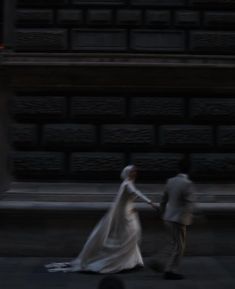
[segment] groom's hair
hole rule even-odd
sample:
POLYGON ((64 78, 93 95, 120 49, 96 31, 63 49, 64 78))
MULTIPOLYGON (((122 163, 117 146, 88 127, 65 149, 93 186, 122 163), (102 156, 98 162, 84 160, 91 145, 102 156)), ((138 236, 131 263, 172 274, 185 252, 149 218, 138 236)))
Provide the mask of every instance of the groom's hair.
POLYGON ((120 278, 113 276, 106 276, 108 277, 104 277, 100 282, 98 286, 98 289, 125 289, 124 283, 123 282, 120 278))
POLYGON ((182 173, 188 174, 190 169, 189 160, 185 157, 181 159, 179 163, 179 172, 182 173))

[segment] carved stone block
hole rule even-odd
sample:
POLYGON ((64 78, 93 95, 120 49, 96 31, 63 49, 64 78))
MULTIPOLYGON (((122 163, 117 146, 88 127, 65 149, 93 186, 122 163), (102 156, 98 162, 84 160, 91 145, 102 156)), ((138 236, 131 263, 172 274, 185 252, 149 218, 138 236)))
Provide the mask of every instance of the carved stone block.
POLYGON ((176 11, 175 14, 175 26, 178 27, 183 27, 188 28, 195 27, 199 27, 200 23, 200 16, 199 12, 191 11, 176 11))
POLYGON ((162 27, 169 27, 170 25, 171 18, 170 11, 166 10, 147 10, 145 16, 145 24, 149 26, 154 26, 155 28, 162 27))
POLYGON ((43 126, 43 145, 53 148, 58 148, 85 147, 92 146, 96 144, 96 131, 95 126, 86 124, 52 124, 43 126))
POLYGON ((229 120, 234 121, 235 109, 235 100, 232 98, 195 98, 191 100, 190 105, 190 113, 191 117, 195 120, 201 121, 202 120, 206 121, 210 120, 219 121, 225 121, 229 120))
POLYGON ((80 5, 109 5, 109 6, 112 5, 120 5, 125 4, 125 0, 72 0, 72 4, 77 5, 75 4, 80 5))
POLYGON ((70 160, 70 173, 72 176, 76 176, 76 178, 83 178, 81 179, 88 178, 95 179, 99 178, 106 179, 118 178, 122 169, 125 164, 124 154, 118 153, 91 152, 87 152, 83 153, 81 152, 79 153, 73 153, 70 160))
POLYGON ((110 26, 112 23, 112 10, 108 9, 98 9, 96 10, 88 10, 87 17, 87 24, 90 26, 110 26))
POLYGON ((82 10, 74 9, 73 10, 69 9, 65 9, 61 10, 58 10, 57 15, 57 23, 62 26, 73 25, 81 25, 83 24, 84 18, 83 12, 82 10))
POLYGON ((184 102, 183 98, 175 97, 177 98, 171 97, 134 97, 131 101, 131 116, 135 118, 148 119, 154 119, 158 120, 162 119, 172 121, 172 120, 181 119, 184 117, 184 102))
POLYGON ((112 29, 106 30, 97 30, 79 29, 76 29, 72 30, 72 48, 73 50, 84 51, 122 51, 126 50, 127 46, 127 41, 126 34, 125 30, 116 30, 118 29, 110 30, 112 29))
POLYGON ((21 51, 62 51, 67 49, 67 31, 63 29, 22 29, 16 31, 16 50, 21 51))
POLYGON ((235 6, 235 1, 233 0, 191 0, 191 4, 196 6, 209 7, 213 9, 216 7, 225 8, 230 8, 235 6))
POLYGON ((219 154, 213 153, 201 153, 199 154, 192 154, 191 160, 192 164, 192 173, 194 176, 206 179, 212 179, 216 180, 220 179, 233 178, 235 173, 235 154, 233 153, 217 153, 219 154))
POLYGON ((184 0, 131 0, 131 2, 133 5, 148 6, 182 6, 186 3, 185 2, 184 0))
POLYGON ((160 131, 160 143, 162 147, 181 148, 191 148, 196 150, 201 147, 202 148, 213 147, 213 131, 212 127, 203 125, 198 126, 190 125, 170 125, 168 126, 161 126, 160 131))
POLYGON ((14 172, 17 177, 19 176, 25 179, 29 179, 33 177, 49 177, 56 176, 56 177, 64 175, 64 164, 65 166, 64 154, 59 152, 48 152, 28 151, 26 152, 22 151, 20 152, 16 152, 12 155, 13 159, 14 172))
POLYGON ((36 0, 38 1, 32 0, 18 0, 18 5, 21 6, 57 6, 64 5, 68 4, 68 0, 36 0))
POLYGON ((191 33, 190 44, 191 51, 196 52, 209 52, 213 54, 219 53, 222 54, 234 54, 235 52, 235 32, 229 32, 201 31, 196 31, 191 33))
POLYGON ((16 117, 20 119, 30 120, 33 119, 54 119, 52 120, 60 119, 64 119, 66 111, 65 103, 65 98, 63 97, 31 96, 17 96, 14 102, 13 112, 16 117))
POLYGON ((180 31, 172 31, 146 30, 133 30, 131 33, 131 48, 135 51, 141 51, 145 52, 156 51, 176 51, 174 52, 180 51, 184 51, 184 33, 180 31))
POLYGON ((112 146, 120 147, 121 145, 124 146, 130 146, 134 147, 139 146, 147 146, 145 147, 153 146, 155 143, 155 134, 154 127, 151 125, 129 125, 131 124, 125 125, 118 125, 114 124, 116 125, 104 125, 102 129, 102 144, 112 146))
POLYGON ((231 126, 221 126, 218 128, 217 135, 217 143, 219 146, 220 147, 225 148, 229 148, 233 149, 235 146, 235 126, 233 125, 231 126))
POLYGON ((130 26, 137 26, 141 25, 142 21, 142 11, 140 10, 130 10, 124 9, 126 10, 118 10, 117 13, 117 25, 130 26))
POLYGON ((16 124, 12 124, 10 128, 10 140, 13 145, 17 147, 26 148, 34 146, 36 146, 38 143, 39 138, 38 137, 37 125, 33 124, 24 124, 14 123, 16 124))
POLYGON ((124 117, 126 113, 126 105, 124 97, 115 97, 109 96, 105 97, 95 96, 94 97, 90 96, 79 96, 77 97, 72 97, 71 102, 71 117, 77 119, 83 118, 92 119, 102 119, 106 118, 115 119, 119 119, 124 117))
POLYGON ((172 175, 176 174, 178 171, 178 166, 182 156, 181 154, 169 153, 149 153, 145 152, 147 153, 139 153, 133 154, 131 158, 131 162, 138 167, 140 180, 141 179, 151 179, 156 181, 163 177, 169 177, 172 175))
POLYGON ((38 25, 39 27, 46 26, 51 26, 53 23, 54 18, 53 14, 53 10, 45 9, 21 9, 17 11, 17 24, 21 26, 37 27, 38 25))
POLYGON ((204 16, 204 24, 206 27, 218 29, 223 28, 225 29, 234 28, 235 24, 235 13, 233 12, 206 12, 204 16))

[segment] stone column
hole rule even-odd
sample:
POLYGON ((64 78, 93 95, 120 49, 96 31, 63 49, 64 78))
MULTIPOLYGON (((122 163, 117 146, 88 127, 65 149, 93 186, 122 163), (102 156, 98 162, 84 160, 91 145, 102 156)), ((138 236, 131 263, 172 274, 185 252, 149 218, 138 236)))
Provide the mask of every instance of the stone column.
POLYGON ((4 3, 3 11, 4 17, 4 24, 3 39, 3 43, 6 51, 7 50, 11 50, 14 48, 15 44, 15 24, 16 10, 16 6, 17 0, 5 0, 4 3))

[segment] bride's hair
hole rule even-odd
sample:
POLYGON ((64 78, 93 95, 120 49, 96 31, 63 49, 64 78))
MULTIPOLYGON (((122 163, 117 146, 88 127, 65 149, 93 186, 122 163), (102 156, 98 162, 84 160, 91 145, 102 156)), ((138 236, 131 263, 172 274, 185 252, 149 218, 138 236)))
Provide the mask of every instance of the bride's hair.
POLYGON ((131 172, 131 171, 135 169, 135 166, 133 165, 129 165, 125 167, 122 171, 120 176, 122 177, 120 178, 124 180, 128 178, 131 172))

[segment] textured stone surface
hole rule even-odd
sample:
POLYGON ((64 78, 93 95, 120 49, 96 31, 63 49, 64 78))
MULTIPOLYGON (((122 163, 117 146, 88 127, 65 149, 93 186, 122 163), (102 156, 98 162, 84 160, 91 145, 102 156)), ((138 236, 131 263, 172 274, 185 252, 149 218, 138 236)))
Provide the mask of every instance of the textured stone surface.
POLYGON ((109 117, 116 118, 122 118, 124 117, 126 113, 126 109, 125 100, 123 97, 111 97, 113 96, 103 97, 96 96, 94 97, 87 96, 81 97, 83 96, 80 96, 76 97, 72 97, 71 102, 71 110, 70 108, 72 118, 83 118, 85 117, 89 119, 105 118, 109 117))
POLYGON ((111 145, 119 147, 121 145, 130 145, 134 147, 137 146, 150 146, 154 145, 155 140, 155 136, 154 127, 150 125, 132 125, 129 124, 125 125, 104 125, 102 128, 102 144, 107 145, 111 145))
POLYGON ((191 100, 190 107, 190 113, 192 118, 199 121, 204 120, 209 120, 222 121, 229 120, 234 121, 235 109, 235 100, 232 98, 196 98, 191 100))
POLYGON ((117 178, 125 164, 124 154, 120 153, 115 153, 93 152, 83 152, 85 153, 79 152, 81 153, 72 153, 70 161, 70 173, 78 179, 82 179, 92 177, 92 179, 96 179, 101 177, 103 179, 108 179, 117 178))
POLYGON ((145 179, 150 179, 154 180, 158 179, 162 177, 169 177, 173 175, 177 172, 178 168, 178 165, 182 157, 182 155, 181 154, 169 153, 150 153, 146 152, 144 153, 137 153, 132 155, 131 159, 131 163, 135 164, 140 172, 139 175, 140 179, 144 178, 145 179))
POLYGON ((234 25, 235 4, 233 0, 132 0, 58 0, 41 0, 37 1, 27 0, 20 0, 18 4, 18 20, 16 24, 17 37, 14 45, 16 51, 38 51, 71 52, 75 51, 84 52, 119 52, 170 53, 184 52, 188 54, 192 53, 219 54, 234 54, 235 40, 234 25), (48 28, 44 31, 36 31, 36 27, 48 28), (30 31, 21 31, 28 26, 30 31), (53 16, 48 15, 50 9, 53 16), (124 30, 118 32, 119 28, 124 30), (136 31, 133 29, 141 29, 136 31))
POLYGON ((81 147, 94 146, 96 143, 96 130, 95 126, 91 125, 83 124, 53 124, 44 126, 43 131, 43 145, 57 148, 60 147, 81 147))
POLYGON ((161 27, 169 27, 170 25, 171 18, 170 13, 170 11, 166 10, 147 10, 145 16, 145 21, 146 25, 150 26, 161 27))
POLYGON ((10 132, 11 137, 10 138, 12 143, 17 147, 27 147, 34 146, 38 144, 38 141, 37 126, 33 124, 30 124, 16 123, 11 125, 10 132))
POLYGON ((191 11, 177 11, 175 14, 175 25, 178 27, 183 27, 187 28, 192 27, 198 27, 200 24, 200 16, 199 12, 191 11))
POLYGON ((184 51, 184 36, 183 32, 175 31, 169 31, 147 30, 133 30, 131 33, 131 48, 136 51, 184 51))
POLYGON ((234 7, 235 5, 234 0, 191 0, 191 3, 194 5, 199 5, 201 6, 213 8, 214 7, 227 8, 234 7))
POLYGON ((206 154, 200 153, 202 154, 192 154, 191 160, 192 166, 192 173, 194 176, 206 179, 210 178, 216 180, 220 179, 224 179, 234 177, 235 171, 235 154, 233 153, 204 153, 206 154))
POLYGON ((167 126, 161 126, 160 131, 160 142, 161 146, 166 147, 178 148, 176 147, 184 148, 193 148, 196 150, 201 147, 205 148, 214 146, 213 145, 213 131, 212 127, 208 126, 203 126, 183 125, 171 125, 167 126))
POLYGON ((124 30, 89 30, 76 29, 72 30, 72 50, 87 51, 122 51, 126 49, 126 44, 127 46, 126 39, 126 34, 124 30))
POLYGON ((235 4, 233 0, 132 0, 59 0, 41 0, 37 1, 27 0, 20 0, 17 8, 23 8, 18 13, 18 21, 16 25, 17 35, 15 45, 15 51, 53 51, 57 52, 61 51, 68 52, 78 51, 83 52, 127 52, 164 53, 173 52, 221 54, 234 54, 235 41, 234 24, 235 4), (37 27, 48 28, 44 31, 35 31, 37 27), (28 26, 31 31, 21 31, 28 26), (50 8, 54 16, 47 14, 50 8), (33 9, 39 12, 27 13, 33 9), (137 28, 141 30, 135 32, 137 28), (73 28, 71 32, 69 27, 73 28))
POLYGON ((65 116, 66 110, 65 103, 66 105, 65 98, 61 97, 42 96, 20 96, 15 98, 14 104, 13 111, 16 117, 23 119, 36 119, 41 118, 41 120, 50 118, 54 120, 57 119, 63 119, 65 116))
POLYGON ((142 11, 140 10, 130 10, 124 9, 126 10, 118 10, 117 13, 117 25, 126 25, 137 26, 142 24, 142 11))
POLYGON ((15 176, 19 177, 19 176, 24 178, 29 179, 33 177, 43 177, 45 178, 54 176, 58 177, 64 175, 64 157, 63 153, 50 152, 26 151, 28 152, 21 151, 17 152, 14 152, 13 156, 13 164, 15 176))
POLYGON ((66 25, 64 26, 71 25, 80 25, 83 23, 84 19, 83 11, 82 10, 74 9, 73 10, 69 9, 62 9, 64 10, 59 10, 57 14, 57 23, 60 25, 66 25))
POLYGON ((21 51, 52 51, 50 50, 57 51, 62 51, 67 49, 67 34, 66 30, 62 29, 23 29, 19 30, 17 30, 16 35, 16 50, 21 51))
POLYGON ((218 127, 217 136, 217 142, 219 146, 225 148, 229 148, 233 149, 235 146, 235 127, 234 125, 232 126, 222 126, 218 127))
POLYGON ((190 47, 193 52, 209 52, 214 54, 217 53, 234 54, 235 48, 235 32, 225 32, 205 31, 197 31, 191 33, 190 43, 190 47))
POLYGON ((150 5, 151 6, 179 6, 184 5, 184 0, 131 0, 131 3, 135 5, 139 5, 146 6, 150 5))
POLYGON ((112 23, 112 10, 108 9, 102 9, 97 10, 88 10, 87 17, 87 24, 91 26, 104 26, 111 25, 112 23))
POLYGON ((72 0, 73 5, 74 4, 83 5, 116 5, 125 4, 125 0, 72 0))
POLYGON ((17 11, 17 22, 18 24, 31 27, 32 26, 50 26, 53 22, 53 11, 48 9, 22 9, 17 11))
POLYGON ((184 100, 183 98, 155 97, 134 97, 131 101, 131 116, 134 117, 144 119, 160 119, 169 120, 170 118, 170 121, 177 119, 182 119, 184 116, 184 100))
POLYGON ((213 28, 234 28, 235 24, 235 13, 233 12, 206 12, 204 16, 204 24, 206 27, 213 28))
POLYGON ((55 6, 64 5, 68 3, 68 0, 36 0, 38 1, 30 0, 19 0, 18 3, 18 5, 36 6, 50 6, 50 5, 52 6, 57 5, 55 6))

